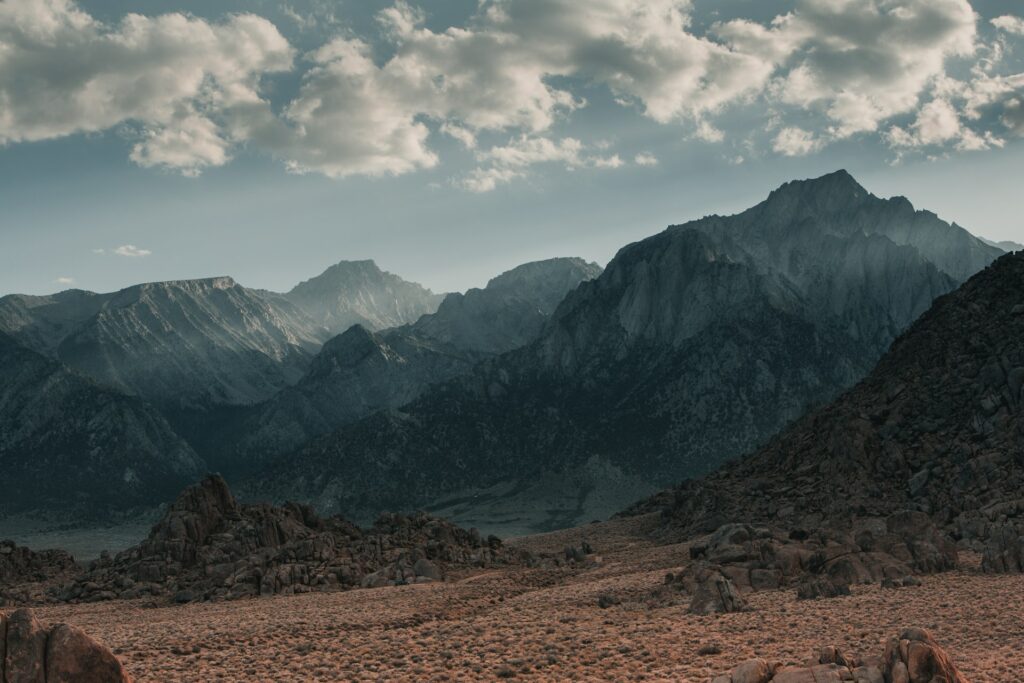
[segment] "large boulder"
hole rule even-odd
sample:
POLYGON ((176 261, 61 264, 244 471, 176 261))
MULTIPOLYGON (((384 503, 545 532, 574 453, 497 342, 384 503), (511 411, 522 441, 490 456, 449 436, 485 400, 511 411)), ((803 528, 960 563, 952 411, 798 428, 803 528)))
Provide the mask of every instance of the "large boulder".
POLYGON ((883 664, 885 672, 891 676, 894 682, 900 677, 909 683, 967 683, 953 663, 951 659, 926 630, 918 628, 910 628, 888 640, 883 655, 883 664))
POLYGON ((51 629, 46 648, 46 683, 114 683, 130 680, 116 656, 109 650, 78 628, 67 624, 58 624, 51 629))
POLYGON ((48 632, 29 609, 20 609, 7 616, 5 667, 4 665, 5 683, 45 683, 45 657, 48 632))
POLYGON ((723 613, 745 611, 749 609, 747 603, 731 580, 726 577, 718 568, 711 566, 699 566, 694 569, 692 598, 689 607, 690 613, 701 614, 723 613))
POLYGON ((31 610, 20 609, 8 615, 0 612, 0 682, 5 683, 131 683, 131 679, 111 651, 74 626, 61 623, 48 628, 37 620, 31 610))
POLYGON ((983 549, 982 566, 983 571, 990 573, 1019 573, 1024 572, 1024 526, 1019 526, 1008 522, 996 526, 991 531, 983 549))

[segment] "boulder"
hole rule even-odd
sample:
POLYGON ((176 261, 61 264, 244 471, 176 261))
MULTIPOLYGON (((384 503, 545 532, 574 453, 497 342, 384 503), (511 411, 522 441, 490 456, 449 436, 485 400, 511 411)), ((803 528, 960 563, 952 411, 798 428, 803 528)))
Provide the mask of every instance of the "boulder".
POLYGON ((808 576, 798 584, 796 593, 799 600, 824 599, 850 595, 851 591, 848 583, 832 578, 820 576, 808 576))
POLYGON ((944 650, 937 644, 928 632, 918 628, 910 628, 888 640, 881 656, 847 657, 835 647, 822 647, 807 665, 781 667, 769 664, 765 659, 749 660, 740 664, 730 672, 713 678, 711 683, 838 683, 842 682, 863 683, 967 683, 944 650))
POLYGON ((996 526, 991 531, 983 549, 982 570, 988 573, 1019 573, 1024 572, 1024 526, 1020 526, 1007 522, 996 526))
POLYGON ((961 675, 948 655, 925 629, 918 628, 908 628, 900 634, 891 638, 887 641, 883 655, 883 666, 891 675, 894 682, 903 677, 909 683, 966 683, 966 679, 961 675))
POLYGON ((46 683, 128 683, 130 679, 117 658, 107 649, 78 628, 67 624, 58 624, 51 629, 46 648, 46 683))
POLYGON ((693 580, 694 585, 692 598, 689 607, 690 613, 701 614, 723 613, 745 611, 749 609, 746 601, 741 595, 733 583, 717 568, 709 566, 700 566, 695 569, 693 580))
POLYGON ((413 570, 416 576, 438 581, 443 580, 443 575, 439 567, 432 562, 424 558, 420 558, 413 564, 413 570))
POLYGON ((5 683, 45 683, 45 656, 48 635, 47 631, 29 609, 20 609, 7 616, 5 670, 5 683))

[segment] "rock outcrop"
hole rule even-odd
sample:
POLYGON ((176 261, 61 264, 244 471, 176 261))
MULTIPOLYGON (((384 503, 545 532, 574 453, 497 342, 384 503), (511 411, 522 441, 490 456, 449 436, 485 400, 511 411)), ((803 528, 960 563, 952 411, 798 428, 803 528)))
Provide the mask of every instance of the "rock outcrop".
POLYGON ((882 655, 847 656, 834 646, 821 648, 805 666, 785 666, 762 658, 745 661, 729 673, 712 678, 711 683, 819 683, 849 681, 856 683, 967 683, 948 655, 924 629, 910 628, 887 640, 882 655))
POLYGON ((9 683, 130 683, 131 679, 113 653, 74 625, 60 624, 47 627, 38 621, 30 609, 20 609, 9 614, 0 612, 0 680, 9 683))
MULTIPOLYGON (((1024 252, 1004 256, 952 293, 939 299, 892 347, 868 378, 832 403, 800 419, 760 449, 701 480, 691 480, 679 486, 665 518, 666 532, 684 537, 718 527, 724 519, 783 527, 854 529, 865 519, 878 519, 907 508, 920 514, 893 519, 891 533, 916 535, 926 515, 962 547, 986 552, 985 568, 995 571, 1020 571, 1020 532, 1024 518, 1024 440, 1024 252)), ((934 543, 908 546, 907 563, 929 571, 945 561, 935 555, 934 543)))
POLYGON ((983 549, 982 566, 984 571, 992 573, 1019 573, 1024 572, 1024 522, 1020 521, 1015 522, 1006 521, 991 526, 983 549))
POLYGON ((9 540, 2 540, 0 544, 0 587, 8 585, 29 582, 40 582, 75 572, 78 568, 73 557, 65 551, 56 549, 50 550, 34 551, 9 540))
POLYGON ((267 504, 239 505, 220 476, 213 475, 185 490, 143 542, 110 558, 97 560, 75 581, 55 591, 55 597, 67 601, 94 601, 148 597, 184 602, 396 584, 439 579, 451 568, 482 567, 529 562, 529 555, 507 548, 496 537, 481 538, 479 534, 424 515, 383 515, 372 528, 365 531, 338 517, 321 518, 309 506, 290 504, 278 508, 267 504))
POLYGON ((723 613, 745 611, 749 608, 745 600, 732 582, 717 568, 708 565, 698 564, 692 570, 691 589, 692 598, 689 607, 690 613, 701 614, 723 613))
POLYGON ((670 574, 664 584, 653 590, 651 602, 655 604, 673 604, 677 593, 691 595, 691 610, 700 613, 738 611, 746 608, 745 595, 757 591, 795 588, 798 599, 830 598, 850 594, 851 585, 888 582, 901 584, 913 573, 925 574, 949 570, 958 567, 958 554, 954 543, 934 526, 925 514, 917 512, 901 512, 882 520, 862 520, 856 529, 847 531, 821 530, 810 533, 800 529, 787 531, 738 523, 725 524, 709 536, 692 541, 690 548, 691 564, 678 573, 670 574))

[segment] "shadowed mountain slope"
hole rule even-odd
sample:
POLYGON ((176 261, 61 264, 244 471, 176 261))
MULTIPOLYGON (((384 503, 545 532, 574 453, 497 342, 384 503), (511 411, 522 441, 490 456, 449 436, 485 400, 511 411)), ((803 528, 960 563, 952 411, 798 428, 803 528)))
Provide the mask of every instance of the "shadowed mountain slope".
POLYGON ((100 516, 109 511, 154 505, 174 495, 177 489, 203 474, 205 465, 159 414, 137 398, 125 396, 99 385, 56 362, 22 346, 8 336, 0 332, 0 466, 4 483, 0 514, 30 510, 100 516))
POLYGON ((686 482, 677 488, 667 514, 668 527, 682 532, 713 528, 724 520, 774 523, 786 527, 814 528, 825 520, 842 523, 857 517, 883 516, 894 510, 909 508, 926 512, 966 542, 990 537, 1001 524, 1024 521, 1024 411, 1024 251, 1004 256, 955 291, 941 298, 897 340, 866 379, 832 403, 800 419, 760 449, 701 480, 686 482))
POLYGON ((492 279, 484 289, 471 289, 465 294, 449 294, 435 314, 424 316, 413 324, 376 333, 358 324, 326 343, 299 382, 241 415, 228 420, 208 454, 225 472, 248 471, 267 458, 292 450, 307 441, 383 408, 396 408, 417 398, 429 386, 469 372, 477 363, 500 352, 514 349, 534 339, 561 299, 580 282, 600 274, 600 267, 572 257, 525 264, 492 279))
POLYGON ((536 342, 478 365, 472 373, 433 388, 401 409, 377 414, 315 441, 283 459, 252 485, 260 494, 311 500, 326 508, 364 516, 382 508, 428 505, 464 521, 486 525, 501 517, 531 529, 570 524, 606 514, 662 484, 711 471, 728 458, 750 450, 809 409, 831 399, 865 375, 895 337, 938 296, 954 288, 957 256, 939 250, 938 264, 924 255, 935 250, 922 236, 933 232, 938 244, 967 245, 994 259, 999 251, 899 199, 879 200, 843 172, 785 185, 755 208, 731 217, 712 216, 680 226, 623 248, 598 278, 580 285, 560 304, 536 342))

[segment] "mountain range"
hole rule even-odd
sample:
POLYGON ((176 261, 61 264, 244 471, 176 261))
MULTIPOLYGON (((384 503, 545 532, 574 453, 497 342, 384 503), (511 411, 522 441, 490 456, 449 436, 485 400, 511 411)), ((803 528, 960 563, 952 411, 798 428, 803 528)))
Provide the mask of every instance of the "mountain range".
POLYGON ((446 295, 435 313, 424 315, 414 323, 376 332, 357 323, 325 344, 300 380, 263 403, 226 417, 212 442, 202 450, 225 473, 252 471, 253 466, 294 449, 306 442, 381 409, 397 408, 415 399, 431 385, 465 374, 482 360, 519 347, 535 339, 560 300, 579 283, 600 275, 600 267, 577 258, 559 258, 525 264, 492 279, 484 288, 446 295))
POLYGON ((659 487, 706 472, 760 444, 809 409, 825 403, 866 375, 891 342, 939 296, 955 288, 964 275, 983 267, 1002 252, 928 212, 916 211, 905 198, 879 199, 843 171, 816 179, 785 184, 760 204, 733 217, 709 216, 665 231, 620 250, 600 276, 570 291, 532 343, 475 365, 472 372, 436 386, 400 409, 379 412, 318 439, 283 457, 247 484, 251 495, 308 500, 321 507, 365 517, 382 508, 421 505, 465 523, 516 532, 571 525, 602 516, 659 487))
MULTIPOLYGON (((284 294, 246 288, 228 278, 142 284, 107 295, 72 290, 46 297, 11 295, 0 299, 0 325, 6 347, 40 378, 50 377, 133 411, 131 419, 99 435, 88 430, 103 420, 76 421, 73 401, 56 402, 46 415, 68 435, 61 443, 42 439, 50 424, 42 419, 16 447, 9 434, 23 434, 23 414, 7 408, 39 403, 49 390, 44 379, 20 383, 0 406, 0 464, 31 462, 37 475, 69 461, 91 463, 76 481, 77 507, 117 505, 106 478, 158 471, 187 480, 204 468, 220 470, 249 498, 296 499, 364 521, 382 510, 423 507, 461 522, 507 533, 556 528, 600 518, 677 481, 706 474, 730 459, 757 448, 794 420, 829 402, 867 375, 889 347, 930 305, 1004 252, 901 198, 878 199, 842 170, 816 179, 787 183, 746 212, 691 221, 622 248, 604 270, 580 259, 555 259, 521 265, 464 294, 439 295, 380 270, 370 261, 342 262, 284 294)), ((123 505, 167 500, 159 486, 139 483, 123 505)))

